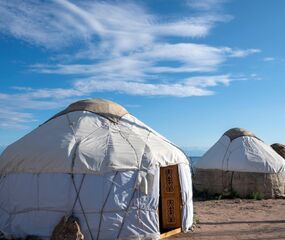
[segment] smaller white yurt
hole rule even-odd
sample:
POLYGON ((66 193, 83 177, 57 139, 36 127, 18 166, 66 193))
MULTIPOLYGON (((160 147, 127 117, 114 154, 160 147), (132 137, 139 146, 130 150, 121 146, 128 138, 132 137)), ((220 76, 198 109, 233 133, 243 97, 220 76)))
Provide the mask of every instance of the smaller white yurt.
POLYGON ((285 197, 285 160, 268 145, 258 138, 252 133, 244 129, 238 128, 233 128, 224 133, 222 137, 207 151, 201 159, 197 161, 194 167, 194 177, 193 175, 194 188, 199 192, 205 192, 209 194, 227 194, 231 193, 241 197, 247 197, 253 194, 258 194, 264 198, 285 197))
POLYGON ((43 239, 50 239, 55 228, 63 217, 72 216, 79 220, 82 232, 85 240, 103 239, 107 240, 116 239, 159 239, 162 232, 180 228, 185 232, 192 226, 193 218, 192 191, 192 179, 188 160, 182 151, 159 134, 130 114, 121 106, 112 102, 100 99, 89 99, 76 102, 71 105, 28 134, 9 146, 0 157, 0 231, 7 236, 22 237, 33 235, 43 239))

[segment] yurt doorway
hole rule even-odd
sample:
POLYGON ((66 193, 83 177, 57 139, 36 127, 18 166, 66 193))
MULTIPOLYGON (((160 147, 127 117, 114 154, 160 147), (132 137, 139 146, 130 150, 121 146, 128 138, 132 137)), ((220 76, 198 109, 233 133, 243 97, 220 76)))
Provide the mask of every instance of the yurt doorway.
POLYGON ((181 206, 182 208, 181 197, 180 184, 179 180, 178 165, 172 165, 174 166, 162 167, 160 169, 160 196, 159 207, 160 229, 160 233, 164 233, 175 230, 175 234, 176 233, 181 231, 181 206))

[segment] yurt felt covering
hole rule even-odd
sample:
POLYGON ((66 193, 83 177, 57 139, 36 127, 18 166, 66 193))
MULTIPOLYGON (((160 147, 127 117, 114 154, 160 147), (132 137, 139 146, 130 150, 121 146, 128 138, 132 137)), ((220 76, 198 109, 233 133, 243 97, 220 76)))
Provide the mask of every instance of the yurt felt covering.
POLYGON ((195 164, 194 171, 193 181, 195 189, 200 192, 206 192, 210 194, 227 194, 231 192, 245 198, 253 193, 258 192, 266 198, 285 197, 285 162, 271 147, 255 137, 253 133, 247 134, 240 133, 230 134, 236 137, 229 137, 228 131, 220 138, 218 142, 209 149, 199 161, 195 164))
POLYGON ((261 197, 266 198, 274 198, 285 197, 285 174, 283 173, 278 174, 262 173, 238 172, 232 171, 212 170, 196 169, 193 180, 195 188, 197 191, 206 193, 210 195, 231 195, 237 197, 247 198, 251 198, 255 194, 257 194, 261 197))
POLYGON ((191 173, 187 157, 175 146, 163 137, 128 113, 123 110, 123 114, 114 114, 113 110, 106 113, 113 118, 111 120, 102 113, 98 114, 92 111, 80 109, 68 111, 56 116, 11 145, 6 149, 0 157, 0 230, 6 234, 21 237, 29 235, 36 235, 44 239, 49 239, 53 229, 62 216, 74 215, 79 218, 85 239, 159 239, 159 233, 158 207, 159 201, 159 170, 161 166, 178 165, 182 202, 182 230, 186 231, 191 227, 193 220, 192 189, 191 173))

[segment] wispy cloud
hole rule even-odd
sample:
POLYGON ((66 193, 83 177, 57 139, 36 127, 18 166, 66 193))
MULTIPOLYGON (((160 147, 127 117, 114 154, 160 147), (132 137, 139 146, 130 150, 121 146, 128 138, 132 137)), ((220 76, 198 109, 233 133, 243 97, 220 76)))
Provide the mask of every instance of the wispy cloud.
MULTIPOLYGON (((53 51, 53 59, 49 63, 41 62, 32 64, 28 69, 34 73, 64 75, 68 75, 70 79, 65 88, 44 88, 39 89, 14 87, 14 93, 0 93, 0 107, 5 108, 10 119, 17 115, 25 121, 33 121, 33 116, 18 110, 19 106, 24 110, 55 109, 79 98, 88 97, 97 92, 116 92, 127 94, 145 96, 173 96, 177 97, 206 96, 215 94, 214 87, 221 85, 226 86, 237 79, 229 74, 220 74, 219 69, 230 58, 242 58, 259 52, 259 49, 242 49, 225 46, 214 46, 196 43, 198 39, 207 37, 211 31, 218 23, 230 21, 232 17, 223 13, 222 8, 223 0, 190 0, 182 3, 196 11, 179 17, 159 16, 150 11, 145 5, 132 2, 70 1, 66 0, 44 1, 31 0, 27 1, 14 0, 16 1, 2 0, 0 4, 0 34, 12 36, 16 38, 53 51)), ((14 120, 14 124, 24 124, 14 120)))
POLYGON ((16 92, 12 94, 6 94, 0 93, 0 128, 26 128, 28 124, 36 121, 36 116, 25 111, 35 110, 38 111, 52 109, 61 109, 72 102, 82 98, 90 97, 95 92, 109 92, 114 91, 131 95, 166 96, 184 97, 191 96, 205 96, 212 95, 215 93, 207 88, 212 87, 222 84, 223 85, 228 85, 231 81, 236 80, 227 75, 218 75, 214 76, 210 76, 190 77, 180 82, 155 84, 151 83, 127 81, 102 81, 91 78, 87 80, 85 79, 74 81, 69 88, 43 89, 23 88, 17 87, 13 88, 16 92))
POLYGON ((239 49, 235 50, 228 48, 227 50, 231 57, 246 57, 252 54, 259 53, 262 51, 259 49, 239 49))
MULTIPOLYGON (((203 76, 186 78, 183 81, 171 83, 168 82, 156 84, 149 82, 121 81, 106 81, 98 80, 92 77, 74 81, 69 87, 65 88, 36 89, 30 88, 14 87, 16 92, 12 94, 6 94, 0 93, 0 108, 4 109, 7 113, 5 119, 15 116, 19 111, 15 111, 15 114, 11 112, 11 109, 28 110, 58 109, 63 107, 71 102, 83 97, 88 97, 95 92, 112 92, 114 91, 131 95, 168 96, 182 97, 195 96, 203 96, 215 94, 215 93, 207 88, 219 85, 229 85, 230 82, 236 80, 227 75, 217 75, 215 76, 203 76)), ((26 115, 19 115, 19 118, 24 117, 25 120, 32 116, 28 114, 26 115)), ((3 116, 5 115, 3 111, 3 116)))
POLYGON ((44 46, 48 48, 56 48, 63 47, 72 43, 77 40, 88 42, 92 42, 100 40, 100 50, 107 50, 111 45, 114 53, 126 50, 136 49, 152 42, 161 36, 194 37, 199 37, 207 35, 214 24, 219 21, 227 20, 226 16, 218 16, 194 17, 186 16, 182 18, 162 22, 158 17, 146 11, 143 6, 132 3, 119 3, 84 1, 74 3, 66 0, 58 0, 49 2, 27 1, 4 1, 0 3, 0 24, 1 31, 12 35, 18 38, 44 46))
POLYGON ((184 43, 166 44, 154 44, 143 49, 137 52, 133 52, 126 56, 118 56, 111 59, 105 59, 96 63, 86 64, 38 64, 31 66, 31 70, 37 72, 49 74, 78 75, 91 76, 96 79, 112 81, 146 81, 150 79, 157 80, 162 79, 161 74, 168 74, 168 78, 172 78, 171 74, 180 73, 195 73, 212 72, 217 70, 221 64, 225 62, 229 58, 245 57, 260 51, 257 49, 248 49, 244 50, 236 49, 232 49, 228 47, 214 47, 202 44, 184 43))
POLYGON ((197 10, 201 10, 205 11, 214 10, 220 9, 224 3, 228 2, 228 0, 187 0, 187 5, 197 10))
POLYGON ((1 108, 3 109, 0 109, 0 128, 5 128, 5 129, 9 128, 18 129, 26 128, 27 124, 31 123, 36 121, 34 116, 33 115, 29 113, 25 113, 20 111, 17 111, 5 108, 1 108))
POLYGON ((115 91, 122 93, 125 93, 133 95, 147 95, 152 96, 154 95, 163 96, 163 95, 180 97, 197 96, 205 96, 214 94, 213 91, 208 90, 208 87, 212 87, 221 84, 227 85, 232 81, 228 75, 221 75, 219 76, 204 76, 189 78, 179 82, 171 83, 161 83, 157 84, 141 82, 127 81, 99 81, 95 79, 90 78, 87 82, 86 79, 76 81, 74 85, 76 89, 81 89, 79 90, 86 93, 90 92, 115 91))
POLYGON ((82 95, 82 93, 76 90, 67 88, 61 89, 43 89, 23 88, 19 88, 20 92, 16 92, 8 94, 0 93, 0 107, 4 108, 8 107, 12 109, 22 109, 20 110, 27 109, 39 110, 46 109, 54 109, 59 107, 61 102, 68 103, 68 100, 73 97, 74 98, 82 95))
POLYGON ((274 57, 267 57, 263 58, 263 61, 268 62, 276 60, 274 57))
POLYGON ((72 102, 77 100, 87 94, 71 88, 70 89, 66 88, 62 89, 58 88, 42 89, 27 88, 19 87, 14 87, 14 92, 8 94, 0 93, 0 128, 7 129, 7 128, 22 129, 26 128, 32 123, 37 122, 37 117, 35 114, 31 114, 30 111, 39 111, 55 109, 60 109, 64 107, 72 102))

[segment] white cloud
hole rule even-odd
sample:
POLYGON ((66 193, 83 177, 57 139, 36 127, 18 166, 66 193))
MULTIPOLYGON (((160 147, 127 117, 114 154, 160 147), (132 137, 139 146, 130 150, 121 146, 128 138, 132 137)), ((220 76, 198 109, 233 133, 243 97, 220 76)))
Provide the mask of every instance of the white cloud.
MULTIPOLYGON (((60 63, 50 65, 44 64, 33 64, 32 69, 37 72, 59 74, 78 74, 91 75, 95 78, 105 80, 123 80, 140 81, 151 78, 160 78, 159 74, 174 73, 208 72, 217 70, 218 66, 231 57, 243 57, 259 51, 258 49, 235 50, 227 47, 216 47, 200 44, 194 44, 180 37, 203 37, 207 35, 212 27, 218 22, 229 20, 229 16, 222 14, 210 13, 199 15, 185 16, 175 19, 165 20, 165 18, 156 16, 148 11, 141 5, 132 3, 100 2, 92 1, 73 2, 65 0, 59 0, 52 2, 24 1, 6 1, 0 2, 0 31, 24 40, 50 48, 61 48, 78 41, 84 42, 80 50, 74 53, 65 55, 65 59, 69 58, 68 64, 60 63), (93 59, 93 63, 83 64, 76 62, 78 58, 93 59), (170 43, 167 37, 172 36, 178 37, 176 43, 170 43)), ((205 5, 221 4, 222 1, 206 0, 202 1, 189 1, 190 5, 205 5)))
MULTIPOLYGON (((43 62, 31 65, 30 70, 37 73, 45 74, 70 75, 70 81, 65 88, 43 88, 39 89, 14 87, 12 94, 0 93, 0 107, 7 110, 6 116, 13 118, 12 125, 20 126, 29 121, 33 121, 33 116, 21 111, 49 109, 57 109, 79 98, 91 97, 94 92, 118 92, 126 94, 146 96, 166 96, 185 97, 214 95, 215 86, 227 86, 235 79, 231 76, 226 74, 218 74, 219 68, 230 58, 241 58, 261 51, 257 49, 239 49, 222 46, 213 46, 190 42, 195 38, 196 43, 199 38, 205 38, 217 23, 230 21, 232 17, 221 12, 222 0, 192 0, 187 2, 188 6, 199 10, 197 14, 189 11, 189 15, 177 17, 161 16, 155 15, 146 7, 135 2, 70 1, 66 0, 44 1, 33 0, 25 1, 17 0, 13 1, 3 0, 0 4, 0 33, 12 36, 32 44, 53 50, 53 58, 48 64, 43 62), (15 120, 17 116, 25 122, 15 120)), ((2 127, 10 121, 2 119, 2 127)))
POLYGON ((273 57, 267 57, 263 58, 263 61, 267 62, 277 60, 273 57))
POLYGON ((88 82, 85 80, 77 83, 77 87, 81 88, 83 91, 102 92, 102 91, 107 92, 116 92, 125 93, 130 95, 157 96, 164 96, 162 95, 181 97, 213 95, 213 92, 208 90, 183 83, 165 84, 159 84, 145 83, 126 81, 115 81, 117 82, 109 81, 105 81, 89 80, 88 82))
POLYGON ((259 53, 262 51, 259 49, 235 49, 235 50, 228 48, 226 48, 226 50, 230 55, 231 57, 235 57, 239 58, 241 57, 245 57, 252 54, 259 53))
POLYGON ((215 10, 221 8, 221 5, 228 1, 229 0, 188 0, 187 2, 188 6, 197 10, 202 10, 207 11, 215 9, 215 10))
POLYGON ((258 74, 254 73, 251 73, 250 76, 249 76, 251 80, 256 80, 254 81, 259 80, 257 81, 262 80, 262 76, 261 78, 258 74))
POLYGON ((222 84, 223 85, 228 85, 232 80, 229 75, 219 75, 217 76, 203 76, 188 78, 182 81, 173 83, 161 83, 157 84, 141 82, 127 81, 101 81, 91 78, 87 80, 85 79, 76 81, 74 84, 75 89, 86 93, 101 92, 103 91, 110 92, 108 91, 124 93, 132 95, 165 96, 163 95, 179 97, 200 96, 205 96, 214 94, 215 93, 207 88, 212 87, 222 84))
POLYGON ((26 128, 26 125, 32 122, 34 122, 36 121, 33 115, 32 114, 23 112, 17 111, 2 107, 0 110, 0 128, 5 128, 5 129, 9 128, 18 129, 26 128))
POLYGON ((226 47, 214 47, 202 44, 184 43, 178 43, 172 44, 166 43, 164 44, 154 44, 151 46, 146 47, 136 52, 132 52, 127 56, 118 56, 111 59, 105 59, 97 63, 85 64, 55 64, 51 65, 45 64, 36 64, 30 67, 34 71, 49 74, 78 75, 92 76, 93 77, 99 79, 111 81, 125 80, 130 81, 144 81, 150 79, 161 79, 161 74, 184 73, 192 73, 211 72, 217 70, 221 64, 225 62, 229 58, 244 57, 260 51, 256 49, 237 50, 226 47))
POLYGON ((9 128, 22 129, 27 127, 29 123, 33 123, 37 121, 36 115, 29 112, 32 111, 43 111, 55 109, 60 109, 65 107, 80 98, 88 96, 88 94, 72 88, 52 88, 40 89, 17 87, 12 88, 17 92, 8 94, 6 93, 0 93, 0 128, 6 129, 9 128))
POLYGON ((219 85, 228 85, 233 79, 228 75, 217 75, 213 76, 203 76, 188 78, 178 82, 168 82, 156 84, 147 82, 121 81, 107 81, 97 80, 93 78, 78 80, 73 83, 69 88, 65 88, 35 89, 31 88, 13 87, 18 92, 11 94, 0 93, 0 128, 25 128, 30 123, 36 121, 34 115, 24 111, 38 111, 50 109, 60 109, 73 102, 79 99, 91 97, 93 93, 105 91, 106 92, 118 92, 131 95, 150 96, 171 96, 178 97, 203 96, 214 95, 213 91, 207 88, 219 85))
POLYGON ((91 43, 99 42, 101 51, 108 50, 111 46, 114 54, 122 51, 136 49, 152 42, 161 36, 175 36, 198 37, 207 35, 212 26, 218 21, 222 20, 224 16, 214 17, 187 17, 166 22, 166 21, 161 22, 159 18, 147 12, 144 7, 136 4, 124 3, 87 1, 73 2, 65 0, 49 1, 45 2, 31 1, 11 1, 5 0, 0 2, 0 30, 21 39, 44 46, 48 48, 57 48, 67 46, 78 40, 91 43))
POLYGON ((17 111, 25 109, 42 110, 51 109, 55 109, 63 106, 69 103, 73 99, 81 97, 85 94, 75 89, 61 88, 63 89, 57 88, 44 89, 22 88, 18 88, 19 92, 14 93, 10 94, 0 93, 0 107, 4 108, 8 107, 9 109, 13 109, 17 111))
POLYGON ((198 86, 202 88, 214 87, 220 84, 228 86, 232 80, 233 82, 233 78, 232 78, 228 75, 218 75, 216 76, 201 76, 188 78, 186 81, 188 85, 198 86))
POLYGON ((190 77, 177 81, 161 81, 157 83, 152 80, 146 82, 142 82, 126 80, 122 80, 114 81, 97 79, 92 77, 80 79, 75 81, 67 88, 49 88, 41 89, 17 87, 13 87, 15 92, 11 94, 0 93, 0 121, 0 128, 12 128, 13 126, 16 128, 24 128, 28 123, 36 121, 36 120, 32 114, 28 113, 30 111, 39 111, 51 109, 62 109, 72 102, 76 101, 83 98, 90 98, 95 92, 117 92, 130 95, 147 96, 167 96, 180 97, 203 96, 209 96, 215 93, 211 88, 221 85, 227 86, 233 81, 249 79, 245 77, 233 77, 228 74, 226 75, 214 75, 190 77))

